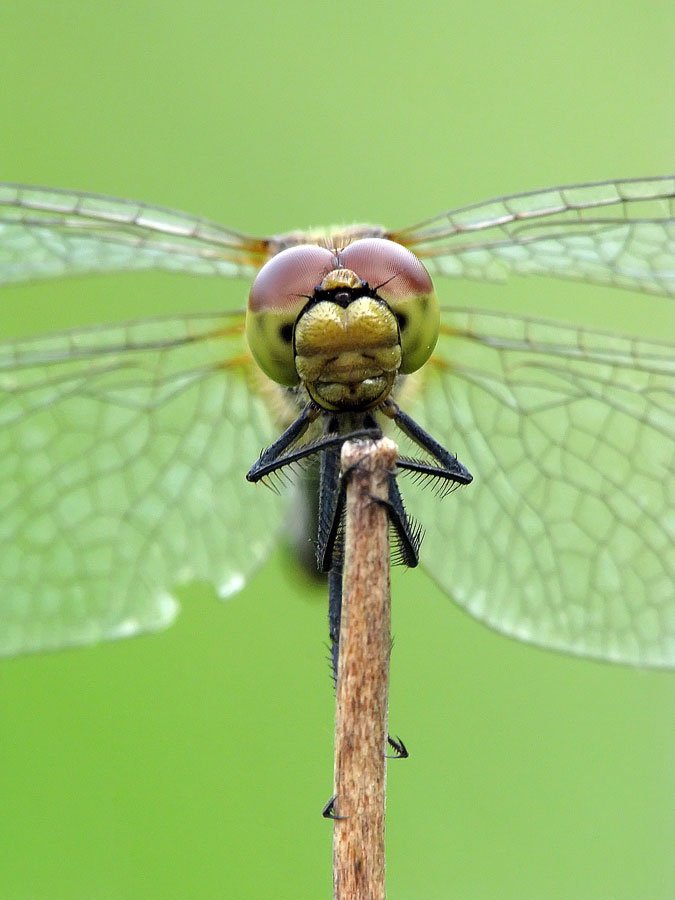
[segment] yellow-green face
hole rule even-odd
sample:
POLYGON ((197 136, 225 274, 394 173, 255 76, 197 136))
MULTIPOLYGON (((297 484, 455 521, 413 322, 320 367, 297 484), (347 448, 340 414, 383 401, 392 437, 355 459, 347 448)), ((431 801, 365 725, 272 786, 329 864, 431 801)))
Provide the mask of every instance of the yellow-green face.
POLYGON ((283 250, 263 266, 251 287, 245 327, 251 352, 263 371, 277 383, 287 386, 304 385, 313 401, 326 410, 362 410, 377 406, 388 397, 397 374, 416 371, 428 360, 437 342, 439 327, 439 308, 430 277, 419 259, 403 246, 383 238, 363 238, 338 249, 316 244, 300 245, 283 250))

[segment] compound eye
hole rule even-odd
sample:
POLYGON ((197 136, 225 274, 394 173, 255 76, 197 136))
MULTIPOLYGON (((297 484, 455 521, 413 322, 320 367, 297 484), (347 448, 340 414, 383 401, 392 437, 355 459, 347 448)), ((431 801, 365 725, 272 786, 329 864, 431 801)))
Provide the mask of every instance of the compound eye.
POLYGON ((256 277, 250 290, 246 321, 246 331, 249 347, 260 368, 271 378, 282 385, 291 386, 298 384, 299 379, 295 365, 293 347, 293 336, 296 321, 300 313, 328 272, 335 268, 335 257, 328 249, 313 245, 302 245, 281 251, 264 265, 256 277))
POLYGON ((433 292, 432 282, 422 263, 411 251, 401 245, 389 240, 380 238, 366 238, 354 242, 341 251, 339 256, 341 265, 353 271, 386 301, 391 304, 428 295, 433 292))
POLYGON ((398 320, 402 355, 401 372, 407 374, 420 368, 430 356, 438 338, 440 315, 438 304, 430 277, 420 260, 409 250, 396 242, 381 238, 365 238, 351 244, 339 253, 340 264, 356 273, 389 307, 398 320))
POLYGON ((303 245, 286 249, 277 254, 263 266, 253 282, 249 296, 249 310, 255 313, 265 311, 300 311, 327 273, 334 268, 334 255, 326 248, 313 245, 303 245))

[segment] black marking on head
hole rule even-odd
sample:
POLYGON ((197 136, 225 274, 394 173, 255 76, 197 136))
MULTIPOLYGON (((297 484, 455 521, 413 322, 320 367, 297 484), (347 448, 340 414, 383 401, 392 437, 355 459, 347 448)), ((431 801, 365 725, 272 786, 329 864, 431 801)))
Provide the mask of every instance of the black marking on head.
POLYGON ((284 323, 279 330, 279 335, 282 341, 287 344, 291 344, 293 339, 294 327, 292 323, 284 323))
POLYGON ((409 318, 407 314, 402 312, 397 312, 392 310, 397 320, 400 332, 404 331, 408 325, 409 318))
POLYGON ((300 314, 300 316, 319 303, 326 301, 334 303, 343 308, 347 308, 352 302, 365 297, 374 299, 388 306, 385 300, 378 295, 375 289, 370 288, 368 284, 364 282, 357 288, 346 287, 342 286, 325 290, 317 288, 300 314))

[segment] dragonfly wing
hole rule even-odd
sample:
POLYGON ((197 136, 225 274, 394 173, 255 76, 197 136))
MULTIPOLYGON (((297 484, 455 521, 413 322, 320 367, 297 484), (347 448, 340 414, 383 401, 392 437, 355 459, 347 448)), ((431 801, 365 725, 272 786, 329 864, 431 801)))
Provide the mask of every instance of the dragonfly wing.
POLYGON ((441 503, 432 491, 402 482, 403 493, 416 495, 408 504, 427 530, 422 551, 425 566, 442 588, 469 612, 497 630, 526 641, 580 655, 657 667, 675 664, 675 518, 673 514, 673 478, 675 419, 673 397, 674 351, 669 345, 490 313, 446 310, 438 353, 424 371, 424 385, 407 406, 417 419, 459 457, 474 475, 474 482, 441 503))
POLYGON ((194 274, 233 277, 251 277, 268 256, 268 241, 243 235, 203 219, 160 207, 98 195, 0 183, 0 283, 83 274, 150 269, 157 269, 194 274))
POLYGON ((431 274, 500 281, 512 274, 537 274, 610 285, 658 294, 675 295, 675 176, 648 178, 567 186, 509 196, 447 212, 410 228, 390 233, 389 237, 409 247, 422 258, 431 274))
POLYGON ((171 589, 191 579, 209 579, 223 598, 238 590, 267 555, 274 539, 281 502, 271 491, 245 483, 244 473, 275 433, 269 410, 250 381, 258 377, 248 356, 242 355, 242 318, 222 315, 150 320, 52 335, 0 346, 0 540, 0 656, 56 648, 127 636, 168 626, 178 610, 171 589))

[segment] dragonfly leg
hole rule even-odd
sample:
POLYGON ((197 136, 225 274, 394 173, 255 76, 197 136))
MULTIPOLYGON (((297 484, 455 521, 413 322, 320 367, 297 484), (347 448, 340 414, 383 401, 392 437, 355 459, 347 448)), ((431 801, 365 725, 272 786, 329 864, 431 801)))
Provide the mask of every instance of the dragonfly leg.
POLYGON ((342 552, 340 533, 346 497, 344 480, 340 475, 340 457, 339 448, 322 450, 320 461, 318 512, 318 523, 316 553, 317 567, 320 573, 332 572, 342 552))
MULTIPOLYGON (((346 482, 350 473, 340 475, 338 453, 327 451, 322 453, 321 461, 317 550, 317 566, 320 572, 327 572, 331 570, 337 546, 337 540, 342 521, 346 498, 346 482)), ((417 567, 419 560, 419 551, 422 535, 421 528, 411 521, 405 509, 400 491, 397 484, 395 474, 391 473, 389 477, 388 500, 384 501, 378 498, 373 498, 374 502, 380 503, 386 507, 391 525, 396 535, 397 544, 396 561, 408 567, 417 567)))
POLYGON ((341 617, 342 595, 342 567, 341 562, 328 573, 329 603, 328 615, 332 674, 334 687, 337 685, 337 679, 341 617))
POLYGON ((322 414, 311 402, 303 410, 299 416, 278 439, 261 453, 260 457, 251 467, 245 478, 250 482, 257 482, 278 470, 319 453, 323 450, 341 447, 346 440, 354 438, 363 438, 378 439, 381 435, 380 429, 368 427, 356 430, 348 434, 341 434, 337 432, 328 432, 318 439, 289 450, 295 442, 302 438, 311 424, 322 414))
POLYGON ((299 415, 289 427, 267 448, 263 450, 259 458, 251 467, 245 478, 250 482, 257 482, 272 472, 286 464, 287 457, 286 452, 290 446, 302 437, 310 426, 320 416, 320 411, 314 404, 310 403, 305 406, 299 415))
POLYGON ((419 551, 423 535, 421 527, 408 516, 397 483, 395 473, 389 475, 389 499, 372 498, 374 502, 386 507, 390 524, 394 531, 396 538, 397 546, 394 556, 394 561, 412 569, 419 564, 419 551))
POLYGON ((402 410, 392 400, 388 400, 382 407, 382 412, 394 421, 401 431, 405 434, 436 461, 437 465, 429 464, 413 460, 401 459, 397 462, 397 466, 402 469, 436 477, 458 484, 469 484, 474 478, 465 466, 421 427, 415 420, 402 410))

